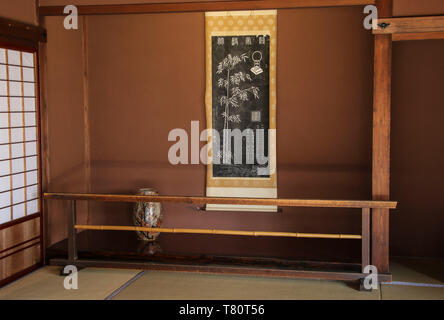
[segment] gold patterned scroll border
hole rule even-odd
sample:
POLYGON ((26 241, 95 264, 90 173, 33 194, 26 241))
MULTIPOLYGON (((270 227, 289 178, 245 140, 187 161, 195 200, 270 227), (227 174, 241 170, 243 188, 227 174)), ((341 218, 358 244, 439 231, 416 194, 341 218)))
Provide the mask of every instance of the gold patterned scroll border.
MULTIPOLYGON (((213 177, 213 170, 211 162, 207 167, 207 187, 258 188, 277 188, 276 160, 276 72, 277 50, 277 10, 262 10, 260 11, 209 12, 205 13, 206 45, 206 94, 205 98, 207 121, 207 128, 212 130, 212 49, 211 36, 234 35, 270 35, 270 70, 269 74, 270 78, 269 83, 269 128, 273 129, 270 135, 269 141, 270 169, 270 177, 264 178, 238 178, 240 177, 227 178, 213 177)), ((212 143, 208 143, 209 148, 208 157, 212 158, 212 143)), ((207 140, 211 142, 211 135, 207 140)))

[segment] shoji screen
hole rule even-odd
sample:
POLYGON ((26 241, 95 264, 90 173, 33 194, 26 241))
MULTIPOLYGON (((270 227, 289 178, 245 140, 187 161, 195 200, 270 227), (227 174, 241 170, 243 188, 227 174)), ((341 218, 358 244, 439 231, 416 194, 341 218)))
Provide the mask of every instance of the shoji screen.
POLYGON ((36 79, 36 57, 34 53, 8 49, 0 48, 0 224, 16 220, 39 212, 40 201, 39 196, 38 147, 36 95, 37 90, 36 79))

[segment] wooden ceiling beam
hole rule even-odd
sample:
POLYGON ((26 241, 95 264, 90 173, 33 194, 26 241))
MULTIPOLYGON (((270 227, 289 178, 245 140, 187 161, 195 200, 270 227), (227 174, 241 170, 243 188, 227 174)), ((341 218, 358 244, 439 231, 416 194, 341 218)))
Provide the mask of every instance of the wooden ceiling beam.
POLYGON ((402 41, 421 40, 431 40, 444 39, 444 32, 426 32, 424 33, 397 33, 392 35, 392 41, 402 41))
POLYGON ((428 33, 430 38, 433 34, 432 33, 436 32, 438 37, 442 37, 437 33, 444 32, 444 16, 427 16, 425 17, 414 17, 392 18, 378 19, 377 23, 378 27, 377 29, 373 29, 373 34, 392 34, 411 33, 409 34, 418 33, 428 33))
POLYGON ((47 34, 45 29, 41 27, 17 21, 4 18, 0 18, 0 37, 5 38, 9 38, 20 39, 24 41, 36 43, 41 42, 46 42, 47 34))
MULTIPOLYGON (((211 1, 189 2, 164 3, 128 4, 106 5, 81 5, 77 6, 79 15, 96 15, 121 14, 167 13, 176 12, 191 12, 245 10, 278 9, 306 8, 311 7, 327 7, 350 6, 358 6, 362 5, 375 4, 376 0, 239 0, 235 1, 211 1)), ((63 10, 65 6, 39 6, 39 12, 40 16, 57 16, 64 15, 63 10)))

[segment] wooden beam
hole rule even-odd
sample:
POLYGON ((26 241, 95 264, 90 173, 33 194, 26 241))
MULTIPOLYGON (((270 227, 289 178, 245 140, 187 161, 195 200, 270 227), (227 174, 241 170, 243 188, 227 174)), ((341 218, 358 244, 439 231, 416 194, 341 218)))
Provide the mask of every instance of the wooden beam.
MULTIPOLYGON (((129 4, 105 5, 83 5, 77 6, 79 15, 129 14, 158 13, 183 12, 225 11, 238 10, 282 9, 300 8, 307 7, 323 7, 354 6, 375 4, 375 0, 239 0, 237 1, 207 1, 193 2, 161 3, 129 4)), ((39 6, 39 14, 42 16, 51 16, 64 15, 63 10, 65 6, 39 6)))
POLYGON ((362 228, 361 259, 361 263, 362 271, 364 274, 364 268, 369 265, 370 265, 370 209, 368 208, 363 208, 362 211, 362 228))
POLYGON ((73 262, 77 260, 78 257, 77 252, 77 233, 75 228, 76 222, 76 201, 74 200, 72 201, 71 202, 71 210, 69 211, 68 218, 68 256, 69 261, 73 262))
POLYGON ((378 17, 381 18, 387 18, 392 17, 393 7, 393 0, 376 0, 375 3, 377 7, 378 11, 378 17))
POLYGON ((444 16, 428 16, 426 17, 419 17, 397 18, 388 18, 378 19, 377 22, 378 28, 373 29, 373 34, 386 34, 409 33, 423 33, 440 32, 444 32, 444 16))
MULTIPOLYGON (((41 180, 41 184, 39 192, 41 199, 40 203, 42 215, 41 219, 43 243, 42 248, 43 254, 42 256, 45 262, 46 246, 50 242, 48 229, 48 208, 47 204, 43 199, 43 193, 48 190, 51 180, 50 170, 49 129, 48 99, 47 84, 48 75, 47 68, 47 44, 40 42, 38 45, 38 77, 39 99, 36 100, 38 109, 39 147, 39 168, 41 180)), ((45 27, 45 18, 39 18, 39 25, 45 27)))
MULTIPOLYGON (((373 200, 385 200, 389 199, 390 189, 390 121, 391 117, 390 113, 391 101, 391 74, 392 42, 391 35, 375 35, 374 48, 374 85, 373 108, 373 129, 372 192, 373 200)), ((377 268, 379 273, 389 273, 389 219, 388 210, 378 208, 372 211, 372 252, 371 263, 377 268)), ((379 17, 390 17, 392 13, 392 0, 378 0, 377 2, 379 17)))
POLYGON ((426 32, 424 33, 396 33, 392 35, 392 41, 403 41, 422 40, 433 40, 444 39, 444 32, 426 32))
POLYGON ((13 20, 2 18, 0 18, 0 37, 16 39, 21 39, 21 40, 33 43, 46 42, 47 36, 46 30, 41 27, 13 20))
MULTIPOLYGON (((363 278, 368 275, 356 272, 342 272, 320 271, 299 270, 270 268, 237 267, 229 266, 201 265, 187 265, 160 263, 155 263, 131 261, 121 261, 84 259, 80 259, 75 262, 76 267, 93 267, 116 268, 132 269, 153 270, 173 271, 178 272, 193 272, 215 274, 232 274, 239 275, 262 276, 292 278, 338 280, 347 281, 358 280, 363 278)), ((63 266, 70 264, 70 261, 65 259, 50 259, 50 265, 63 266)), ((378 274, 379 280, 383 282, 391 282, 392 278, 391 274, 378 274)))
POLYGON ((288 207, 314 207, 337 208, 376 208, 395 209, 398 203, 394 201, 371 201, 349 200, 311 200, 289 199, 253 198, 234 198, 212 197, 178 196, 142 195, 122 195, 100 194, 70 193, 44 193, 45 200, 51 199, 66 200, 85 200, 115 202, 137 202, 141 201, 156 202, 169 202, 195 204, 232 204, 255 205, 270 205, 288 207))
MULTIPOLYGON (((85 175, 85 192, 90 193, 92 188, 91 179, 91 159, 90 136, 89 106, 89 70, 88 47, 88 25, 87 23, 88 17, 85 16, 81 18, 82 24, 81 32, 82 38, 82 66, 83 82, 82 80, 83 88, 83 103, 84 143, 84 153, 85 175)), ((88 224, 90 221, 89 202, 86 206, 86 220, 88 224)))

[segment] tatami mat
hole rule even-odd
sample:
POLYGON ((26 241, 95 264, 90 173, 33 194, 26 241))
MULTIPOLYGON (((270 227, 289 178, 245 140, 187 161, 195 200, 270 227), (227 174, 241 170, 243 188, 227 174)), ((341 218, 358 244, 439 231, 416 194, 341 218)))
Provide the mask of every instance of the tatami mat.
POLYGON ((432 287, 416 286, 394 285, 382 284, 381 291, 383 300, 444 300, 444 287, 432 287))
POLYGON ((190 300, 212 299, 229 300, 299 300, 303 299, 326 300, 330 299, 347 300, 358 300, 375 299, 392 300, 423 299, 430 300, 435 299, 444 300, 444 260, 397 258, 391 260, 391 268, 394 284, 383 284, 380 289, 369 292, 361 292, 357 290, 357 282, 326 281, 245 276, 223 275, 171 272, 129 270, 98 268, 88 268, 80 270, 78 276, 79 286, 78 290, 66 290, 63 285, 64 277, 59 275, 61 267, 44 267, 16 281, 0 290, 0 300, 11 299, 102 299, 106 298, 120 300, 177 300, 181 299, 190 300))
POLYGON ((80 270, 78 274, 78 290, 66 290, 63 285, 64 277, 59 275, 61 267, 44 267, 29 275, 22 278, 6 287, 0 289, 0 300, 9 300, 16 299, 25 300, 29 299, 48 300, 58 299, 63 300, 90 299, 96 300, 97 299, 103 300, 109 295, 136 275, 140 270, 101 269, 95 268, 89 268, 80 270))
POLYGON ((356 290, 356 283, 351 284, 342 282, 310 280, 234 276, 164 272, 151 271, 145 273, 142 277, 120 292, 114 299, 135 300, 177 300, 184 299, 191 300, 212 299, 231 300, 272 300, 317 299, 321 300, 332 299, 380 299, 379 289, 372 292, 360 292, 356 290))
POLYGON ((440 284, 444 285, 444 259, 429 259, 407 258, 392 258, 390 261, 390 272, 392 273, 393 281, 400 282, 410 282, 432 284, 440 284))

